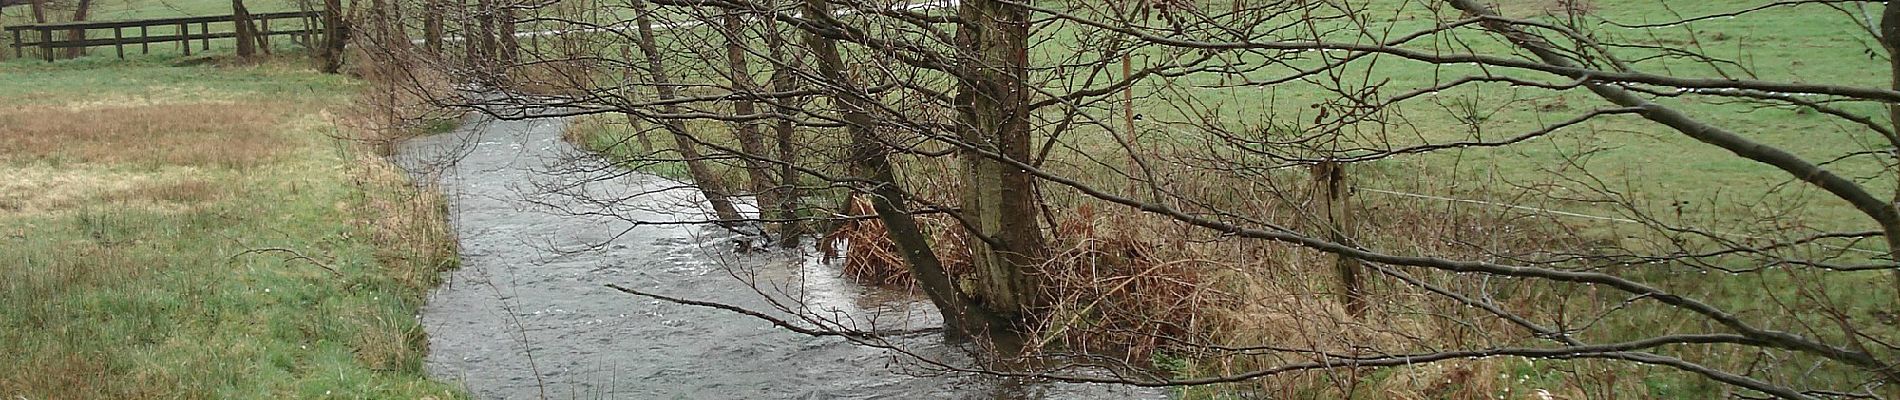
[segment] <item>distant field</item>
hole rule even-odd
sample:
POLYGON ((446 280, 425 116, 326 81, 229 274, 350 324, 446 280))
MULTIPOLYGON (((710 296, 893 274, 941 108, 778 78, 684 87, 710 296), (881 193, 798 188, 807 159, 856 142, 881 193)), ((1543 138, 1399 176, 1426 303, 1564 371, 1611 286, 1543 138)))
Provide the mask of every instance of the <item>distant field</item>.
MULTIPOLYGON (((95 0, 87 21, 132 20, 189 16, 232 15, 231 1, 226 0, 95 0)), ((143 54, 137 46, 128 47, 127 57, 146 59, 167 59, 182 54, 175 43, 155 43, 149 45, 150 56, 143 54)), ((30 6, 22 4, 0 8, 0 26, 14 26, 33 23, 30 6)), ((252 13, 297 11, 301 9, 298 2, 290 0, 249 0, 244 3, 252 13)), ((73 20, 72 1, 59 1, 57 6, 49 7, 46 15, 51 22, 63 22, 73 20)), ((10 46, 14 38, 9 34, 0 36, 0 60, 11 59, 15 50, 10 46)), ((271 46, 278 51, 295 49, 300 47, 286 36, 273 36, 271 46)), ((231 52, 235 47, 233 39, 217 39, 210 42, 213 52, 231 52)), ((147 28, 151 36, 176 34, 176 28, 166 27, 147 28)), ((113 47, 92 47, 89 54, 95 56, 114 56, 113 47)), ((111 37, 111 30, 100 30, 89 33, 92 38, 111 37)), ((212 24, 213 31, 229 31, 229 24, 212 24)), ((273 25, 274 30, 291 29, 295 26, 273 25)), ((193 54, 200 54, 200 47, 193 47, 193 54)), ((191 30, 196 33, 200 27, 193 25, 191 30)), ((34 53, 29 49, 26 56, 32 57, 34 53)), ((128 36, 137 32, 128 29, 128 36)))
POLYGON ((344 77, 312 73, 297 59, 246 67, 174 67, 152 62, 106 62, 96 59, 50 65, 24 60, 0 64, 0 130, 0 298, 0 398, 459 398, 454 387, 426 379, 420 366, 427 342, 414 316, 441 268, 453 267, 453 251, 432 196, 419 196, 400 174, 365 147, 340 140, 351 97, 364 86, 344 77))
MULTIPOLYGON (((1557 175, 1590 176, 1610 183, 1635 200, 1657 206, 1643 212, 1694 215, 1735 215, 1733 220, 1695 221, 1700 224, 1733 225, 1764 215, 1774 215, 1803 228, 1840 230, 1870 227, 1870 221, 1845 204, 1805 185, 1784 185, 1792 179, 1778 170, 1737 156, 1633 116, 1608 116, 1513 146, 1398 157, 1362 165, 1367 186, 1491 201, 1522 202, 1526 190, 1500 187, 1539 187, 1564 197, 1581 188, 1557 175), (1766 198, 1749 198, 1783 185, 1787 187, 1766 198)), ((1886 61, 1867 56, 1880 49, 1847 16, 1820 5, 1775 8, 1740 19, 1714 19, 1685 26, 1633 29, 1602 25, 1597 35, 1638 45, 1685 46, 1736 62, 1722 73, 1758 79, 1883 87, 1886 61)), ((1463 140, 1496 140, 1519 135, 1609 104, 1582 91, 1558 92, 1496 84, 1449 89, 1408 103, 1387 121, 1348 127, 1344 146, 1392 147, 1463 140)), ((1189 118, 1165 102, 1192 97, 1229 129, 1244 130, 1275 126, 1299 126, 1314 119, 1316 106, 1337 96, 1317 84, 1295 81, 1269 87, 1211 88, 1205 86, 1241 81, 1241 77, 1204 74, 1170 80, 1151 80, 1136 88, 1136 112, 1144 116, 1140 136, 1151 148, 1205 148, 1208 138, 1183 127, 1189 118)), ((1831 117, 1785 108, 1756 108, 1689 97, 1657 100, 1697 117, 1816 161, 1880 149, 1881 142, 1831 117)), ((1341 69, 1352 80, 1378 83, 1388 96, 1479 71, 1470 65, 1436 66, 1389 57, 1370 57, 1341 69)), ((1640 23, 1744 9, 1766 1, 1669 2, 1658 0, 1602 0, 1590 2, 1593 16, 1625 23, 1640 23)), ((1371 29, 1396 35, 1429 27, 1437 18, 1413 1, 1382 0, 1363 3, 1379 17, 1371 29)), ((1721 76, 1704 64, 1659 55, 1648 49, 1623 49, 1618 52, 1641 70, 1690 77, 1721 76)), ((1053 152, 1055 160, 1080 159, 1114 144, 1098 126, 1075 125, 1053 152)), ((1060 29, 1039 30, 1031 64, 1049 65, 1073 54, 1072 32, 1060 29)), ((1892 192, 1894 181, 1877 177, 1882 169, 1879 159, 1859 155, 1828 165, 1843 175, 1860 177, 1877 192, 1892 192)), ((1413 49, 1510 54, 1513 49, 1493 39, 1470 33, 1458 35, 1472 51, 1421 40, 1413 49)), ((1610 217, 1624 217, 1629 212, 1594 204, 1542 198, 1525 205, 1610 217)), ((1531 17, 1541 15, 1549 1, 1500 1, 1507 15, 1531 17)), ((705 71, 696 60, 721 57, 704 46, 685 44, 669 48, 704 52, 674 65, 687 71, 705 71)), ((605 141, 628 133, 597 133, 624 119, 615 115, 578 128, 605 141)), ((671 40, 711 38, 702 28, 662 32, 662 48, 671 40)), ((1093 118, 1120 123, 1118 103, 1089 110, 1093 118)), ((1860 103, 1841 107, 1865 115, 1884 115, 1875 105, 1860 103)), ((1134 63, 1140 67, 1169 60, 1166 55, 1136 55, 1134 63)), ((1248 75, 1255 80, 1276 77, 1291 70, 1267 68, 1248 75)), ((1046 71, 1039 77, 1065 79, 1074 71, 1046 71)), ((1054 126, 1059 113, 1051 110, 1037 126, 1054 126)), ((727 126, 705 122, 694 129, 722 132, 727 126)), ((709 79, 707 73, 683 72, 687 82, 709 79)), ((764 79, 763 63, 755 61, 754 79, 764 79)), ((1318 59, 1293 63, 1304 68, 1321 64, 1318 59)), ((1258 64, 1263 61, 1249 55, 1238 60, 1258 64)))
MULTIPOLYGON (((230 0, 94 0, 88 20, 115 20, 204 15, 228 15, 232 12, 230 0)), ((253 13, 299 10, 298 2, 291 0, 246 0, 245 4, 253 13)), ((23 4, 0 8, 0 21, 9 25, 30 23, 32 19, 30 5, 23 4)), ((74 1, 57 1, 57 6, 49 8, 48 19, 55 21, 71 21, 74 1)))

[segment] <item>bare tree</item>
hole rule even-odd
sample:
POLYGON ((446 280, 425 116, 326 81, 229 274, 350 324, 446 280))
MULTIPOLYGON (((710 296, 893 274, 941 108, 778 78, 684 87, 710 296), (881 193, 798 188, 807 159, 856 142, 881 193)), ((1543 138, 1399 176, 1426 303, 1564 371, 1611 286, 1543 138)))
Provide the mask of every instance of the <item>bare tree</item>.
MULTIPOLYGON (((536 23, 569 28, 561 49, 531 45, 504 68, 503 99, 441 99, 472 111, 539 102, 561 116, 613 115, 660 127, 675 139, 673 154, 632 157, 684 165, 723 223, 743 220, 717 178, 720 169, 745 173, 767 223, 810 219, 800 201, 842 209, 851 197, 869 200, 883 231, 892 256, 940 310, 951 333, 998 341, 1004 353, 1102 366, 1125 374, 1093 375, 1046 364, 959 364, 911 353, 914 361, 953 371, 1025 378, 1166 386, 1246 384, 1273 391, 1272 380, 1308 377, 1343 397, 1376 380, 1429 393, 1443 388, 1391 376, 1488 379, 1478 368, 1520 368, 1564 374, 1560 391, 1608 397, 1643 384, 1615 377, 1655 369, 1739 397, 1892 397, 1896 386, 1895 248, 1900 250, 1899 163, 1900 82, 1762 70, 1748 46, 1709 46, 1729 35, 1697 28, 1775 30, 1745 22, 1762 15, 1824 19, 1865 30, 1839 43, 1872 43, 1863 55, 1828 62, 1880 62, 1870 70, 1894 71, 1894 7, 1885 4, 1877 24, 1858 1, 1792 1, 1745 7, 1699 4, 1691 16, 1658 4, 1639 22, 1592 14, 1586 4, 1492 6, 1469 0, 1402 2, 1040 2, 972 0, 956 4, 861 1, 640 0, 624 4, 626 13, 568 14, 534 11, 536 23), (1658 182, 1650 171, 1695 172, 1692 162, 1714 162, 1747 178, 1675 181, 1667 185, 1721 185, 1691 196, 1658 182), (1162 355, 1202 367, 1143 375, 1162 355), (1737 117, 1785 111, 1786 127, 1755 124, 1737 117), (613 83, 595 79, 602 71, 636 76, 613 83), (767 86, 753 80, 754 69, 772 71, 767 86), (632 44, 641 56, 611 57, 632 44)), ((465 64, 435 66, 468 82, 488 82, 495 71, 474 67, 493 46, 470 39, 465 64)), ((786 307, 810 322, 827 318, 800 307, 786 307)), ((797 332, 811 327, 772 320, 797 332)))
MULTIPOLYGON (((679 120, 668 120, 661 123, 675 138, 674 151, 678 153, 704 197, 712 207, 718 219, 732 223, 743 220, 732 202, 724 184, 706 165, 692 136, 679 120)), ((646 60, 647 75, 654 88, 657 101, 666 102, 676 99, 676 89, 667 73, 664 56, 657 46, 651 20, 643 0, 632 0, 631 7, 636 16, 635 23, 639 34, 638 46, 646 60)), ((661 113, 672 114, 677 111, 670 105, 661 107, 661 113)))

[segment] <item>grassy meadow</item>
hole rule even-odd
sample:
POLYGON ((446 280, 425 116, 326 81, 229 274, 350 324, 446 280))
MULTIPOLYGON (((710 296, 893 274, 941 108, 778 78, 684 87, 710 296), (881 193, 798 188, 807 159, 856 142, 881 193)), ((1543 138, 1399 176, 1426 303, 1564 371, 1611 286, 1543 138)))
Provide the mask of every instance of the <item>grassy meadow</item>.
POLYGON ((370 146, 342 139, 360 135, 352 101, 366 85, 346 77, 314 73, 300 57, 272 60, 253 65, 174 66, 157 60, 123 62, 94 57, 51 64, 22 59, 0 64, 0 158, 0 328, 0 397, 27 399, 100 398, 460 398, 457 388, 425 378, 420 363, 428 345, 416 315, 439 270, 454 266, 453 240, 443 224, 440 200, 418 192, 370 146))

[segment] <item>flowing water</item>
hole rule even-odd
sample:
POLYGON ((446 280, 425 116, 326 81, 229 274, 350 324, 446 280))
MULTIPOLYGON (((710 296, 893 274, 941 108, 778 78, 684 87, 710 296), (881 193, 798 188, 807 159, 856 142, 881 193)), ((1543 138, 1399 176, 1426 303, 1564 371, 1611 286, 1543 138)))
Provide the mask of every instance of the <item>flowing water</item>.
MULTIPOLYGON (((879 398, 970 399, 1165 398, 1164 392, 1106 385, 1028 383, 996 378, 936 373, 890 351, 855 344, 836 337, 816 338, 782 330, 758 319, 726 311, 661 302, 624 294, 603 286, 613 284, 676 297, 735 305, 757 310, 773 310, 773 302, 855 322, 859 329, 905 329, 934 327, 935 310, 915 295, 853 284, 840 278, 835 268, 790 252, 739 255, 732 251, 732 235, 722 229, 664 222, 704 219, 697 195, 672 181, 610 167, 561 140, 564 123, 561 119, 502 121, 471 117, 471 122, 454 132, 412 140, 400 146, 396 160, 419 181, 435 181, 447 199, 461 247, 461 264, 431 296, 421 315, 431 343, 426 367, 434 376, 464 385, 478 398, 513 399, 673 398, 848 399, 879 398)), ((961 361, 961 351, 926 333, 893 340, 892 344, 930 359, 961 361)))

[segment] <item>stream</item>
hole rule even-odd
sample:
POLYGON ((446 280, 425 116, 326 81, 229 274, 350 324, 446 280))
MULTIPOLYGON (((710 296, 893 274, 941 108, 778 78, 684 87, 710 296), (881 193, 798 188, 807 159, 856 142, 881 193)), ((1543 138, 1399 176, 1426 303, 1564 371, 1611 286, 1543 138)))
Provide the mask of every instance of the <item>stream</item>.
MULTIPOLYGON (((613 284, 664 295, 775 312, 772 301, 854 321, 859 329, 912 329, 936 327, 935 310, 918 295, 853 284, 813 256, 789 251, 740 254, 733 251, 733 234, 711 226, 664 222, 702 220, 706 214, 696 193, 673 181, 612 167, 563 141, 564 119, 504 121, 472 116, 463 127, 448 133, 414 139, 400 145, 395 160, 419 182, 436 182, 448 202, 453 227, 459 238, 461 267, 444 274, 444 283, 431 294, 421 316, 430 341, 426 367, 432 376, 464 386, 474 397, 488 399, 724 399, 1041 399, 1166 398, 1166 391, 1108 385, 1025 382, 991 377, 936 373, 893 351, 858 345, 837 337, 816 338, 781 329, 756 318, 727 311, 662 302, 625 294, 603 286, 613 284)), ((892 343, 919 355, 952 363, 969 358, 933 334, 893 338, 892 343)))

